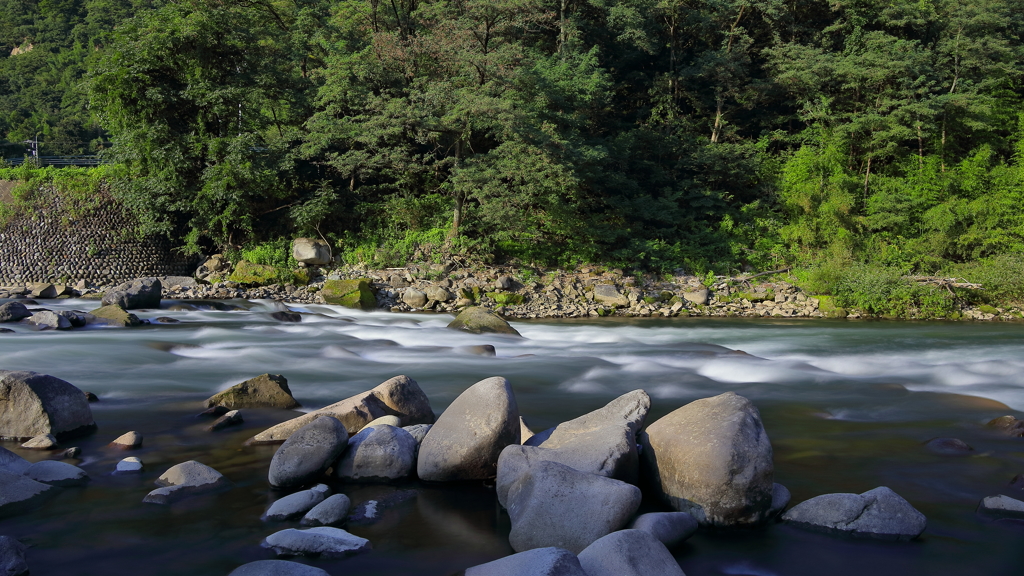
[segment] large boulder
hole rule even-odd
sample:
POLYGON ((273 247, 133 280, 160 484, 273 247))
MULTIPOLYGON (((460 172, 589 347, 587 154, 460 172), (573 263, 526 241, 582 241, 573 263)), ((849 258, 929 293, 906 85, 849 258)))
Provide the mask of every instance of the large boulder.
POLYGON ((24 441, 41 435, 52 434, 60 440, 92 432, 96 428, 88 401, 81 390, 67 382, 52 376, 26 371, 0 371, 0 398, 4 399, 0 404, 0 440, 24 441))
POLYGON ((280 446, 271 461, 268 477, 270 484, 277 488, 300 486, 318 478, 343 453, 347 446, 348 434, 341 422, 331 416, 317 419, 299 430, 280 446))
POLYGON ((258 560, 241 566, 230 572, 228 576, 330 576, 329 573, 321 569, 296 562, 283 560, 258 560))
POLYGON ((348 440, 348 447, 333 467, 333 475, 336 479, 347 482, 386 482, 406 478, 414 471, 417 448, 417 441, 408 431, 384 424, 365 428, 348 440))
POLYGON ((12 301, 0 305, 0 322, 15 322, 32 316, 32 314, 23 303, 12 301))
POLYGON ((124 327, 141 325, 142 321, 134 314, 128 312, 121 306, 115 304, 109 305, 93 310, 90 314, 105 324, 124 327))
POLYGON ((629 306, 629 299, 619 291, 617 287, 611 284, 599 284, 594 286, 593 294, 594 296, 594 301, 601 304, 605 304, 613 306, 625 307, 629 306))
POLYGON ((207 399, 205 403, 205 407, 223 406, 232 410, 244 408, 278 408, 289 409, 301 406, 291 394, 287 380, 284 376, 275 374, 263 374, 238 384, 207 399))
POLYGON ((0 447, 0 470, 4 470, 16 474, 21 474, 31 466, 30 462, 3 447, 0 447))
POLYGON ((27 319, 27 323, 34 326, 39 330, 68 330, 72 328, 72 325, 68 318, 55 312, 43 310, 35 313, 27 319))
POLYGON ((407 288, 402 295, 402 301, 411 308, 417 309, 422 308, 427 304, 428 300, 427 294, 425 292, 412 288, 407 288))
POLYGON ((329 279, 325 281, 320 293, 321 296, 327 304, 340 305, 348 308, 366 310, 374 310, 377 305, 374 293, 370 286, 370 279, 358 279, 344 280, 340 279, 334 280, 329 279))
POLYGON ((15 473, 4 469, 0 469, 0 518, 20 513, 38 505, 47 499, 54 495, 55 486, 35 481, 19 473, 15 473))
POLYGON ((552 547, 534 549, 512 555, 487 563, 469 568, 465 570, 465 576, 589 576, 583 569, 576 555, 566 550, 552 547))
POLYGON ((272 550, 280 556, 316 556, 326 558, 342 558, 370 550, 371 546, 368 540, 355 536, 344 530, 331 527, 322 526, 302 530, 298 529, 288 529, 277 532, 267 537, 261 545, 272 550))
POLYGON ((785 522, 817 531, 888 540, 908 540, 918 537, 925 529, 927 524, 926 517, 905 500, 887 487, 880 487, 861 494, 842 493, 821 495, 796 505, 780 517, 785 522))
POLYGON ((281 283, 290 283, 293 279, 292 274, 287 270, 268 265, 258 264, 244 260, 237 262, 234 268, 228 277, 228 281, 235 282, 245 285, 256 286, 260 286, 281 283))
POLYGON ((484 307, 467 307, 459 313, 453 321, 448 324, 448 328, 456 329, 476 334, 489 333, 507 334, 521 336, 510 324, 494 312, 484 307))
POLYGON ((332 261, 332 256, 330 246, 324 241, 319 239, 303 238, 297 238, 292 241, 292 256, 297 261, 309 265, 319 266, 328 264, 332 261))
POLYGON ((106 292, 103 297, 101 302, 103 306, 117 305, 126 310, 149 308, 159 308, 162 294, 162 284, 158 278, 142 278, 118 286, 106 292))
POLYGON ((648 532, 640 530, 621 530, 600 538, 579 553, 579 561, 588 576, 686 576, 665 545, 648 532))
POLYGON ((417 473, 421 479, 429 481, 449 481, 486 479, 496 477, 498 456, 505 447, 520 442, 519 412, 514 394, 508 381, 501 377, 492 377, 474 384, 453 401, 427 433, 420 446, 417 462, 417 473))
POLYGON ((745 398, 729 392, 718 396, 695 401, 680 408, 651 424, 640 436, 643 449, 641 459, 655 493, 674 509, 689 513, 703 525, 722 526, 755 525, 770 518, 773 493, 773 458, 772 448, 756 408, 745 398))
POLYGON ((323 408, 284 422, 259 433, 247 441, 248 444, 270 444, 283 442, 297 430, 321 417, 330 416, 342 422, 349 434, 355 434, 372 421, 385 415, 395 415, 402 419, 403 425, 428 424, 434 422, 434 415, 426 396, 415 380, 403 375, 390 379, 372 389, 323 408))
POLYGON ((510 545, 518 552, 535 548, 554 546, 578 553, 598 539, 624 527, 639 507, 641 500, 641 490, 633 485, 606 477, 582 472, 555 462, 541 461, 527 470, 511 488, 508 495, 508 510, 511 521, 510 545))
POLYGON ((217 491, 230 486, 230 482, 216 470, 197 461, 187 461, 171 467, 154 482, 161 488, 151 491, 142 502, 160 504, 170 504, 187 497, 217 491))
POLYGON ((16 539, 9 536, 0 536, 0 573, 4 576, 21 576, 29 573, 29 568, 25 559, 26 547, 16 539))

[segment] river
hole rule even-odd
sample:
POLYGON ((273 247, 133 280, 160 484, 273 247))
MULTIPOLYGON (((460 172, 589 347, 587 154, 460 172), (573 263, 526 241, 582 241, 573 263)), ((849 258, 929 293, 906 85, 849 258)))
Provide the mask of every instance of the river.
MULTIPOLYGON (((63 332, 34 332, 15 324, 16 334, 0 335, 0 367, 50 373, 100 396, 92 406, 99 432, 71 443, 83 449, 81 465, 93 479, 86 488, 69 488, 36 511, 0 520, 0 532, 28 541, 32 574, 90 575, 95 574, 222 575, 244 562, 271 557, 257 545, 264 536, 294 523, 269 526, 258 519, 277 495, 267 488, 266 470, 275 447, 243 447, 246 437, 295 414, 269 410, 246 410, 244 426, 214 434, 203 430, 209 421, 196 419, 203 399, 240 381, 265 372, 283 374, 304 409, 314 409, 372 387, 399 373, 416 379, 439 414, 463 389, 484 378, 498 374, 511 380, 521 414, 536 432, 589 411, 628 391, 643 387, 654 400, 648 423, 690 401, 731 390, 750 398, 760 410, 774 449, 776 480, 791 489, 794 503, 828 492, 863 492, 881 485, 894 489, 928 517, 929 527, 920 539, 907 543, 848 540, 777 524, 758 530, 725 533, 701 532, 673 551, 688 576, 911 575, 1009 574, 1020 570, 1024 553, 1024 523, 985 520, 974 513, 980 498, 1000 493, 1024 499, 1008 482, 1024 470, 1024 439, 999 436, 983 426, 991 418, 1024 410, 1024 324, 699 318, 514 322, 524 338, 469 334, 445 329, 452 316, 355 311, 331 306, 291 306, 304 314, 302 323, 281 323, 271 318, 272 302, 230 301, 237 310, 159 310, 139 312, 141 318, 171 317, 181 322, 128 329, 97 328, 63 332), (174 463, 195 458, 221 471, 235 484, 231 490, 165 507, 141 503, 156 477, 174 463), (137 454, 147 465, 142 476, 110 476, 120 454, 104 446, 128 429, 143 432, 146 445, 137 454), (934 437, 958 437, 976 448, 969 456, 953 457, 930 453, 923 444, 934 437), (493 344, 496 356, 479 355, 471 346, 493 344)), ((372 542, 373 552, 344 560, 302 560, 335 574, 444 576, 512 552, 507 542, 509 519, 494 503, 493 489, 482 485, 425 486, 412 482, 397 486, 339 486, 356 503, 402 489, 417 489, 417 497, 388 511, 379 523, 347 528, 372 542)), ((45 301, 45 308, 89 310, 94 301, 45 301)), ((2 444, 33 461, 51 456, 2 444)))

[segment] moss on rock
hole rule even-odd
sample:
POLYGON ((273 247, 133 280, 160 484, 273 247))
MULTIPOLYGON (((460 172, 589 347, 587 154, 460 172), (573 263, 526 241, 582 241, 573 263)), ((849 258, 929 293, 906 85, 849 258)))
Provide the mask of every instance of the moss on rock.
POLYGON ((107 305, 92 311, 91 314, 96 317, 105 320, 108 324, 120 326, 132 326, 139 325, 143 322, 135 315, 128 312, 120 306, 116 305, 107 305))
POLYGON ((294 275, 291 271, 266 265, 256 264, 245 260, 241 260, 236 264, 234 269, 228 279, 230 281, 246 285, 256 285, 261 286, 278 283, 283 284, 294 283, 294 275))
POLYGON ((510 324, 493 311, 483 307, 466 307, 447 327, 478 334, 483 333, 496 333, 522 336, 510 324))
POLYGON ((376 309, 376 299, 367 278, 346 280, 325 280, 321 293, 325 302, 350 308, 366 310, 376 309))
POLYGON ((523 304, 524 300, 523 294, 503 292, 489 292, 485 295, 493 300, 500 305, 518 305, 523 304))

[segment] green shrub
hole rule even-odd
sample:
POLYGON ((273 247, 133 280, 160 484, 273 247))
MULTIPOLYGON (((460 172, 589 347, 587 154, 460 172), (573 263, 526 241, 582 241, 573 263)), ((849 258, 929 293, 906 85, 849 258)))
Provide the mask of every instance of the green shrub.
POLYGON ((285 239, 276 240, 257 244, 242 249, 240 255, 242 260, 266 266, 271 266, 279 268, 296 268, 297 262, 291 257, 291 245, 289 240, 285 239))
POLYGON ((981 284, 982 290, 970 295, 974 298, 988 303, 1003 302, 1024 302, 1024 255, 1016 254, 1006 254, 973 262, 948 266, 941 272, 942 276, 961 278, 966 281, 981 284))

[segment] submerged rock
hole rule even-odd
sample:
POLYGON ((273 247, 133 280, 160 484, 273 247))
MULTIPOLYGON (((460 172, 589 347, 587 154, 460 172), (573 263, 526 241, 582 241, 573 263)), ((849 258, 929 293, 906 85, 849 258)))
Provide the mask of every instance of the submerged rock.
POLYGON ((41 434, 43 435, 36 436, 21 444, 21 447, 25 449, 40 450, 53 450, 58 448, 58 443, 55 437, 51 434, 41 434))
POLYGON ((880 487, 858 495, 845 493, 822 495, 800 503, 782 515, 782 521, 818 531, 889 540, 910 540, 920 535, 926 528, 926 518, 909 503, 887 487, 880 487))
POLYGON ((482 307, 477 306, 464 308, 452 322, 448 324, 448 328, 456 329, 476 334, 489 333, 507 334, 517 336, 522 336, 508 322, 489 309, 482 307))
POLYGON ((141 473, 143 470, 143 463, 138 457, 127 457, 118 462, 115 470, 115 474, 132 474, 141 473))
POLYGON ((663 543, 650 533, 643 530, 627 529, 611 533, 597 540, 579 553, 579 561, 588 576, 685 576, 684 572, 663 543))
POLYGON ((1024 437, 1024 420, 1020 420, 1011 415, 1007 415, 992 420, 986 425, 1006 435, 1018 437, 1024 437))
POLYGON ((14 473, 7 470, 0 470, 0 518, 20 513, 38 505, 53 495, 56 487, 33 480, 20 473, 14 473))
POLYGON ((24 441, 40 435, 51 434, 60 439, 68 438, 93 432, 96 427, 87 399, 81 390, 67 382, 52 376, 26 371, 0 371, 0 397, 6 400, 0 403, 0 440, 24 441))
POLYGON ((415 380, 403 375, 392 378, 374 388, 318 410, 311 412, 269 428, 248 440, 246 444, 266 444, 283 442, 297 430, 323 416, 331 416, 342 422, 349 434, 355 434, 373 420, 390 414, 400 417, 404 425, 419 424, 431 424, 434 420, 434 415, 427 398, 415 380))
POLYGON ((38 482, 60 487, 79 486, 87 484, 89 480, 88 474, 80 468, 63 462, 51 460, 44 460, 31 465, 23 474, 27 477, 38 482))
POLYGON ((974 448, 969 445, 965 442, 959 439, 953 438, 936 438, 926 442, 926 447, 932 452, 944 455, 966 455, 974 452, 974 448))
POLYGON ((422 480, 433 481, 479 480, 496 477, 498 456, 505 447, 520 442, 519 415, 515 396, 508 381, 501 377, 492 377, 476 383, 456 398, 427 433, 420 446, 417 461, 417 473, 422 480))
POLYGON ((274 408, 291 409, 301 406, 292 395, 286 378, 280 374, 269 374, 260 375, 235 385, 230 388, 211 397, 205 401, 205 406, 209 408, 217 406, 223 406, 230 409, 253 408, 274 408))
POLYGON ((244 420, 239 410, 231 410, 218 418, 214 423, 207 427, 207 431, 214 432, 233 426, 242 424, 244 420))
POLYGON ((142 321, 134 314, 127 312, 125 308, 117 305, 109 305, 93 310, 90 314, 104 323, 108 325, 125 327, 142 325, 142 321))
POLYGON ((243 565, 232 571, 228 576, 330 576, 328 572, 316 567, 306 565, 296 562, 281 560, 260 560, 243 565))
POLYGON ((590 576, 583 569, 576 555, 564 549, 552 547, 534 549, 511 555, 494 561, 469 568, 465 570, 465 576, 590 576))
POLYGON ((532 465, 508 491, 508 510, 512 525, 509 542, 517 552, 531 549, 554 546, 578 553, 598 539, 625 526, 640 505, 641 493, 638 487, 614 479, 582 472, 554 462, 542 461, 532 465))
POLYGON ((189 461, 173 466, 160 476, 155 483, 161 487, 151 492, 144 498, 143 502, 159 504, 170 504, 187 497, 217 491, 230 485, 229 481, 222 475, 212 468, 196 461, 189 461))
POLYGON ((29 573, 29 568, 25 558, 25 553, 27 549, 21 542, 9 536, 0 536, 0 574, 7 576, 21 576, 29 573))
POLYGON ((326 558, 342 558, 367 551, 371 548, 370 542, 366 539, 355 536, 344 530, 331 527, 322 526, 306 529, 288 529, 277 532, 267 537, 261 545, 272 550, 280 556, 316 556, 326 558))
POLYGON ((347 448, 348 433, 343 425, 332 416, 317 419, 300 429, 281 445, 273 457, 268 474, 268 479, 271 485, 277 488, 286 488, 305 484, 318 478, 347 448))
POLYGON ((673 508, 691 514, 702 524, 717 526, 751 525, 763 522, 770 517, 773 494, 773 463, 772 448, 756 408, 745 398, 730 392, 715 397, 697 400, 678 409, 653 423, 640 435, 643 448, 641 459, 657 495, 673 508))
POLYGON ((304 526, 329 526, 343 523, 346 520, 351 504, 349 497, 343 494, 334 494, 321 502, 308 511, 302 519, 300 523, 304 526))

